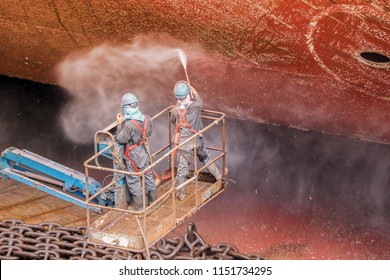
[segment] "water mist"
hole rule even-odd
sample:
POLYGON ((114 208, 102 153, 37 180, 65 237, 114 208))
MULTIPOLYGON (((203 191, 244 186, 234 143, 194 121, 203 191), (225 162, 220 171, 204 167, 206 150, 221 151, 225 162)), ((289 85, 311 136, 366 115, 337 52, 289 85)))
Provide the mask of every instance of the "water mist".
POLYGON ((140 101, 140 108, 143 113, 152 115, 167 106, 176 102, 172 94, 173 84, 182 77, 181 66, 186 70, 186 57, 183 51, 173 48, 154 43, 146 42, 141 38, 137 38, 132 44, 119 47, 104 45, 83 53, 79 53, 66 58, 58 67, 59 84, 67 89, 73 98, 62 110, 60 119, 64 130, 69 139, 76 143, 87 143, 92 141, 94 133, 113 122, 120 109, 120 101, 123 94, 129 92, 135 94, 140 101))

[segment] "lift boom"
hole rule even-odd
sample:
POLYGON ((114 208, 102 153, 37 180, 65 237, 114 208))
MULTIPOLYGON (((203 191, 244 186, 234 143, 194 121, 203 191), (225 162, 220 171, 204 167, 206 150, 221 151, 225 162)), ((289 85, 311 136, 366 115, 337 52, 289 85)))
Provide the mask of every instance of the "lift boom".
MULTIPOLYGON (((0 176, 5 180, 12 179, 50 194, 66 201, 74 203, 79 206, 86 208, 85 197, 85 189, 88 184, 89 193, 93 194, 97 192, 102 188, 99 182, 77 171, 26 150, 22 150, 12 147, 2 151, 0 159, 0 176)), ((101 196, 98 196, 95 202, 99 205, 107 205, 111 203, 101 196)), ((92 209, 96 212, 102 212, 98 206, 92 209)))

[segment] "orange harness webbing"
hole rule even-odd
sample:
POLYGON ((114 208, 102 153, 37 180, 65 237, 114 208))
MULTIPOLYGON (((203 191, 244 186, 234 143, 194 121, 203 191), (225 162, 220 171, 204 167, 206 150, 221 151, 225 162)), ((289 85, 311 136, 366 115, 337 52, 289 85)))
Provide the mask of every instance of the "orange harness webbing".
POLYGON ((195 134, 198 132, 190 126, 186 117, 187 108, 182 110, 178 108, 176 108, 178 113, 179 113, 179 120, 176 125, 174 132, 174 137, 173 141, 174 147, 178 145, 179 144, 180 136, 181 132, 180 131, 181 127, 185 126, 186 127, 192 132, 195 134))
POLYGON ((131 157, 130 152, 133 149, 141 145, 146 142, 147 142, 146 132, 147 126, 147 121, 145 118, 144 122, 144 126, 143 128, 134 120, 130 120, 139 130, 141 133, 142 137, 141 141, 130 146, 127 143, 126 146, 126 150, 124 154, 124 157, 128 157, 129 160, 132 166, 136 172, 140 172, 139 168, 136 165, 131 157))
MULTIPOLYGON (((191 131, 195 134, 197 131, 191 127, 185 115, 187 111, 187 109, 182 110, 176 107, 177 110, 179 114, 179 120, 176 125, 174 132, 174 136, 172 142, 173 147, 177 147, 179 144, 181 134, 180 129, 181 127, 185 126, 191 131)), ((156 176, 163 181, 169 179, 172 175, 172 171, 165 175, 166 176, 161 177, 156 174, 154 175, 156 176)), ((176 157, 176 149, 172 154, 173 161, 176 157)))
MULTIPOLYGON (((186 115, 187 109, 183 109, 183 110, 176 107, 177 111, 179 114, 179 120, 176 125, 174 132, 174 137, 172 143, 174 148, 175 147, 179 144, 181 134, 181 130, 180 129, 184 126, 188 128, 189 130, 195 134, 198 132, 198 131, 191 127, 187 120, 186 115)), ((190 161, 190 159, 186 156, 182 154, 187 160, 189 163, 190 161)), ((176 158, 176 150, 173 154, 173 158, 176 158)), ((198 136, 202 137, 202 135, 200 135, 198 136)))
MULTIPOLYGON (((132 145, 130 147, 127 143, 126 146, 126 150, 124 154, 124 157, 128 157, 129 160, 132 166, 136 172, 140 172, 139 168, 136 165, 132 158, 131 159, 130 151, 136 147, 141 145, 145 143, 147 144, 148 140, 146 135, 147 125, 147 121, 145 118, 144 122, 144 126, 143 128, 134 120, 130 120, 139 130, 141 132, 142 138, 140 142, 132 145)), ((158 174, 152 169, 152 171, 155 177, 159 178, 158 174)), ((150 159, 150 165, 151 163, 151 157, 150 159)), ((150 152, 148 151, 147 151, 148 153, 150 152)))

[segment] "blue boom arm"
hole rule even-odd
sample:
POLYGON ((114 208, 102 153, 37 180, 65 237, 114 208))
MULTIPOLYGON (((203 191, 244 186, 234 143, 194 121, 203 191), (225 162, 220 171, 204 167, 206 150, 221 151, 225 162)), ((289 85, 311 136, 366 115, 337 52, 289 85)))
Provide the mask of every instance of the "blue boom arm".
MULTIPOLYGON (((79 206, 86 208, 85 196, 87 181, 88 179, 88 190, 91 197, 102 188, 99 182, 92 178, 88 177, 81 173, 72 169, 33 153, 26 150, 22 150, 12 147, 3 151, 0 158, 0 175, 5 181, 10 178, 55 196, 66 201, 74 203, 79 206)), ((99 205, 107 205, 112 206, 112 201, 104 194, 97 196, 95 203, 99 205)), ((100 208, 95 207, 91 209, 96 212, 101 212, 100 208)))

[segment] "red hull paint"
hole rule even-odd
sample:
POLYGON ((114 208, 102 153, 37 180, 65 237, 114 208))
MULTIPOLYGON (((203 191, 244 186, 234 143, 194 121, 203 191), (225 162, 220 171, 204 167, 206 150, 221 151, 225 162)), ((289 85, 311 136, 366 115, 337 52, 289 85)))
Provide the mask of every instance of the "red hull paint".
POLYGON ((390 3, 386 0, 321 0, 183 1, 145 1, 81 1, 65 2, 44 0, 15 2, 10 0, 3 3, 0 13, 0 54, 2 74, 48 83, 58 83, 55 73, 56 66, 68 55, 80 50, 88 50, 104 43, 119 46, 129 43, 136 37, 145 34, 164 34, 163 38, 170 37, 169 46, 185 48, 188 56, 189 69, 192 82, 203 95, 209 108, 225 111, 233 117, 335 134, 345 135, 371 141, 390 143, 390 103, 390 64, 386 59, 390 57, 390 3), (374 52, 379 62, 373 62, 362 57, 361 52, 374 52), (190 48, 189 43, 199 45, 203 52, 190 48))

